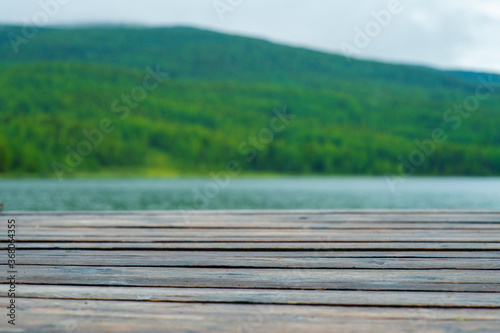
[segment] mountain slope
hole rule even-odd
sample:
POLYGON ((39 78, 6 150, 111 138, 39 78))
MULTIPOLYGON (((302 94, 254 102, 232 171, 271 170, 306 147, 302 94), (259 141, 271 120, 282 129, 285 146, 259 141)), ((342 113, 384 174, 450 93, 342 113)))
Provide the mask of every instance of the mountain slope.
MULTIPOLYGON (((340 80, 354 81, 361 79, 389 83, 396 81, 410 85, 429 85, 441 87, 454 87, 463 86, 456 76, 423 67, 385 64, 373 62, 353 60, 347 63, 345 57, 273 44, 265 41, 236 36, 231 36, 208 31, 179 27, 163 29, 129 28, 111 29, 96 28, 78 29, 43 29, 31 40, 26 44, 18 44, 19 53, 13 52, 11 42, 6 38, 2 39, 0 45, 0 59, 3 63, 9 62, 55 61, 97 63, 140 69, 148 65, 157 64, 171 73, 172 77, 211 80, 274 82, 293 84, 330 84, 340 80)), ((22 29, 13 27, 2 27, 0 34, 5 36, 10 33, 23 37, 22 29)))
MULTIPOLYGON (((272 44, 268 42, 187 28, 142 29, 136 28, 90 28, 86 29, 42 29, 29 43, 19 45, 19 53, 15 54, 8 39, 0 42, 0 172, 54 175, 54 164, 67 175, 79 173, 126 169, 132 172, 195 173, 224 170, 228 161, 238 160, 244 171, 302 173, 364 174, 397 173, 401 156, 407 160, 414 151, 421 149, 415 142, 429 139, 436 128, 442 128, 448 137, 413 171, 417 174, 461 174, 472 175, 497 174, 500 163, 499 103, 500 94, 496 92, 481 102, 479 109, 468 116, 448 110, 476 93, 477 76, 455 72, 444 72, 427 68, 359 61, 346 62, 344 57, 272 44), (114 129, 73 167, 67 159, 82 141, 90 141, 86 134, 98 128, 103 118, 111 120, 114 129), (147 92, 147 97, 130 107, 121 98, 143 84, 147 66, 170 73, 156 88, 147 92), (286 106, 293 118, 283 131, 274 134, 271 142, 251 142, 275 116, 274 108, 281 110, 286 106)), ((22 34, 20 27, 2 27, 0 35, 22 34)))

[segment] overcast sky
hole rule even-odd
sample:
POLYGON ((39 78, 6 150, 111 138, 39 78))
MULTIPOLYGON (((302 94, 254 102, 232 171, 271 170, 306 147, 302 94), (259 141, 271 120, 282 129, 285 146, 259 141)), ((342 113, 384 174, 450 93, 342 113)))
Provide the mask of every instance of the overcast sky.
POLYGON ((23 24, 27 23, 43 25, 110 23, 115 24, 134 24, 154 26, 188 25, 236 34, 258 37, 284 44, 300 46, 336 53, 350 53, 356 57, 395 62, 423 64, 441 68, 473 69, 500 73, 500 0, 494 0, 189 0, 145 0, 137 1, 115 0, 24 0, 20 1, 0 0, 0 24, 23 24), (53 3, 65 3, 56 8, 53 3), (377 21, 373 13, 380 13, 377 21), (45 2, 53 6, 42 6, 45 2))

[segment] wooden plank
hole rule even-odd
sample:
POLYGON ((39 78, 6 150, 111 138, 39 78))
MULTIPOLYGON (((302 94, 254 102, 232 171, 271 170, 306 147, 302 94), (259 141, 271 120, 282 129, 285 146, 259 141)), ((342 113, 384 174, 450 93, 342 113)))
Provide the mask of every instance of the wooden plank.
POLYGON ((229 229, 208 229, 204 230, 190 229, 149 229, 105 228, 97 230, 92 228, 76 228, 63 230, 52 228, 40 228, 36 229, 21 230, 16 237, 19 242, 28 241, 126 241, 130 240, 141 242, 155 241, 166 242, 192 242, 205 241, 236 242, 284 242, 288 241, 299 242, 320 242, 324 241, 337 242, 413 242, 417 241, 424 242, 481 242, 500 243, 500 230, 477 230, 472 233, 467 230, 449 230, 445 232, 437 230, 316 230, 302 230, 290 229, 270 230, 254 229, 245 231, 229 229))
POLYGON ((164 287, 217 288, 261 288, 284 289, 377 290, 435 291, 478 292, 500 292, 499 271, 491 270, 395 270, 391 269, 376 270, 340 269, 335 270, 325 269, 259 269, 150 267, 146 270, 140 267, 52 266, 18 266, 19 284, 100 285, 164 287))
POLYGON ((344 251, 340 250, 332 251, 237 251, 171 251, 167 250, 163 251, 157 251, 151 250, 139 251, 115 250, 117 251, 97 250, 28 250, 22 251, 17 254, 20 259, 20 264, 31 262, 31 260, 36 260, 36 255, 59 258, 64 256, 79 257, 95 257, 104 258, 107 256, 112 256, 117 258, 131 256, 129 257, 170 258, 201 258, 205 259, 214 258, 239 258, 243 260, 251 258, 270 258, 274 259, 283 258, 333 258, 410 258, 451 259, 450 262, 457 258, 488 259, 500 259, 500 251, 468 251, 464 252, 458 251, 437 250, 433 251, 402 251, 398 250, 392 251, 344 251))
POLYGON ((450 214, 446 215, 423 215, 419 214, 411 215, 351 215, 347 214, 341 215, 337 214, 331 215, 308 215, 304 214, 298 215, 261 215, 257 214, 249 215, 214 215, 210 213, 199 215, 200 214, 192 215, 190 211, 189 215, 124 215, 120 213, 113 215, 93 215, 29 216, 17 215, 11 214, 12 218, 17 217, 17 219, 27 225, 49 225, 56 226, 86 224, 92 223, 96 224, 102 221, 104 225, 120 223, 124 225, 137 223, 139 220, 145 224, 176 224, 182 226, 193 224, 198 225, 208 222, 216 225, 235 224, 235 222, 253 224, 253 223, 274 224, 278 227, 280 223, 286 223, 295 225, 299 224, 316 223, 388 223, 392 222, 405 223, 475 223, 498 224, 500 221, 500 214, 478 215, 477 214, 471 215, 450 214))
POLYGON ((17 216, 19 220, 26 226, 66 226, 90 224, 95 225, 113 225, 122 226, 133 225, 137 226, 158 225, 183 227, 188 226, 195 226, 206 227, 212 225, 219 227, 238 226, 242 224, 251 227, 261 225, 272 227, 279 227, 281 223, 297 226, 312 224, 327 225, 331 223, 336 223, 346 225, 360 223, 368 226, 374 222, 383 223, 418 224, 432 224, 439 223, 448 224, 463 223, 490 224, 494 225, 500 223, 500 214, 415 214, 411 215, 405 214, 387 214, 383 215, 365 214, 332 214, 328 215, 314 214, 287 214, 285 210, 283 214, 275 215, 254 213, 250 215, 230 214, 222 215, 210 212, 202 214, 195 212, 188 212, 184 214, 163 213, 155 215, 146 214, 124 214, 120 212, 113 214, 94 215, 90 214, 40 215, 17 216))
MULTIPOLYGON (((271 253, 225 252, 186 252, 178 251, 174 252, 158 251, 85 251, 79 252, 55 250, 30 251, 21 251, 17 256, 18 265, 74 266, 110 266, 159 267, 222 267, 269 268, 330 268, 383 269, 471 269, 475 270, 486 269, 500 269, 500 258, 453 258, 431 257, 427 256, 418 258, 368 257, 359 258, 355 257, 340 257, 338 253, 333 252, 315 254, 308 252, 298 254, 294 252, 271 253)), ((454 252, 455 256, 460 255, 454 252)))
POLYGON ((154 301, 213 303, 277 304, 317 305, 356 306, 391 306, 420 307, 449 307, 500 308, 500 295, 495 293, 453 292, 395 292, 387 291, 299 290, 247 289, 187 288, 103 287, 55 285, 20 285, 18 289, 18 298, 80 299, 95 300, 146 301, 154 301))
MULTIPOLYGON (((268 251, 272 250, 289 251, 320 251, 343 250, 364 250, 368 251, 381 250, 389 251, 400 250, 446 250, 469 251, 496 251, 500 250, 500 243, 477 242, 473 243, 453 242, 326 242, 216 242, 150 242, 90 242, 81 241, 77 242, 18 242, 16 245, 19 250, 32 249, 63 249, 114 250, 118 249, 127 250, 204 250, 233 250, 246 251, 251 250, 256 251, 261 250, 268 251)), ((0 249, 6 250, 8 243, 5 242, 0 242, 0 249)))
POLYGON ((284 221, 276 222, 265 220, 250 221, 230 220, 205 221, 201 220, 188 223, 178 220, 169 221, 163 219, 159 221, 131 219, 127 220, 110 218, 100 220, 92 219, 72 220, 49 219, 45 221, 38 219, 31 221, 19 220, 23 230, 43 228, 93 228, 99 230, 105 228, 125 228, 186 229, 250 229, 297 229, 301 230, 314 229, 351 229, 380 230, 387 229, 396 230, 401 229, 424 230, 432 229, 445 230, 474 230, 481 229, 496 230, 500 229, 500 223, 496 222, 435 222, 431 221, 423 222, 414 222, 410 221, 402 222, 383 222, 363 221, 298 221, 294 222, 284 221))
MULTIPOLYGON (((290 332, 384 332, 388 333, 415 332, 476 332, 497 333, 500 326, 499 311, 487 309, 447 309, 340 307, 269 305, 215 304, 208 306, 204 304, 143 302, 119 302, 75 300, 23 299, 19 314, 20 331, 25 333, 60 332, 155 332, 165 330, 184 333, 201 332, 217 333, 223 332, 275 332, 279 333, 290 332)), ((0 299, 0 306, 6 305, 5 299, 0 299)), ((12 333, 11 328, 2 327, 12 333)))

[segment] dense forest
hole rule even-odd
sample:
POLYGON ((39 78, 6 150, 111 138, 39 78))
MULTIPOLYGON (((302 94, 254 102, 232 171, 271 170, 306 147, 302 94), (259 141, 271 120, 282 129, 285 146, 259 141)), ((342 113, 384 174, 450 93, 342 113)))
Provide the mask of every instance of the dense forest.
POLYGON ((113 173, 137 175, 204 174, 226 170, 231 161, 236 161, 243 172, 310 174, 363 174, 500 175, 500 77, 485 74, 441 71, 429 68, 354 60, 348 61, 341 56, 278 45, 265 41, 187 28, 169 28, 153 29, 123 27, 40 29, 28 38, 21 27, 0 27, 0 175, 9 176, 31 175, 68 177, 82 174, 113 173))

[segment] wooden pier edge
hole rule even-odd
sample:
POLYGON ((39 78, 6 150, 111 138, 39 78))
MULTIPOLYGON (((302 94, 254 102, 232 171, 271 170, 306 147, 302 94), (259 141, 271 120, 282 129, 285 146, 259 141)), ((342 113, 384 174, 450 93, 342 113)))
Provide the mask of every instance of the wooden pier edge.
POLYGON ((8 295, 11 283, 4 279, 0 283, 0 306, 8 314, 7 306, 15 300, 15 326, 8 323, 8 316, 2 316, 0 332, 412 332, 500 332, 500 211, 378 210, 225 210, 216 211, 0 212, 7 233, 7 220, 15 225, 15 268, 7 266, 9 241, 3 238, 0 245, 5 255, 2 265, 6 278, 9 270, 15 269, 15 299, 8 295))

